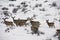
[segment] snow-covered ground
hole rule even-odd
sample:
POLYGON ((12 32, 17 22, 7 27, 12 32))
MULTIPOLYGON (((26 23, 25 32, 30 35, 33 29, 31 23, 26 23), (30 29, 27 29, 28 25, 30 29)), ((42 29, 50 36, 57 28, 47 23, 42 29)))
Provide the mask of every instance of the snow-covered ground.
POLYGON ((47 40, 51 39, 54 40, 58 40, 58 38, 57 37, 53 37, 53 36, 56 32, 56 29, 60 29, 60 21, 59 23, 60 17, 60 9, 57 8, 60 8, 60 3, 59 5, 60 1, 60 0, 46 0, 49 2, 44 3, 45 0, 37 0, 39 1, 33 0, 20 0, 15 1, 11 2, 13 1, 4 0, 0 0, 0 40, 47 40), (6 28, 9 28, 7 27, 6 26, 3 22, 4 20, 2 19, 7 17, 10 18, 5 21, 12 21, 14 20, 10 17, 14 17, 15 15, 15 19, 27 19, 29 17, 33 17, 33 15, 37 15, 36 16, 33 20, 34 21, 39 21, 41 24, 39 28, 39 31, 44 32, 44 34, 40 34, 40 36, 36 35, 37 34, 32 35, 31 32, 31 24, 29 25, 26 26, 28 27, 23 26, 21 27, 13 26, 13 29, 8 30, 11 32, 5 32, 6 28), (25 13, 21 11, 23 9, 23 5, 19 4, 22 2, 25 2, 23 1, 27 1, 26 2, 28 6, 27 8, 26 6, 27 12, 25 13), (47 19, 49 19, 49 23, 50 22, 54 21, 55 25, 55 28, 49 28, 49 27, 46 22, 47 19), (3 13, 2 7, 3 9, 3 7, 6 7, 10 10, 8 10, 9 12, 9 16, 5 16, 3 13), (18 4, 19 5, 21 6, 21 9, 17 9, 19 10, 15 13, 12 12, 15 7, 16 9, 18 4), (52 6, 48 4, 52 4, 52 2, 56 2, 57 6, 55 8, 54 6, 50 7, 52 6), (42 4, 42 7, 36 7, 35 8, 36 4, 42 4), (14 7, 10 7, 9 4, 14 4, 14 7), (43 9, 44 7, 45 11, 42 11, 39 9, 43 9))

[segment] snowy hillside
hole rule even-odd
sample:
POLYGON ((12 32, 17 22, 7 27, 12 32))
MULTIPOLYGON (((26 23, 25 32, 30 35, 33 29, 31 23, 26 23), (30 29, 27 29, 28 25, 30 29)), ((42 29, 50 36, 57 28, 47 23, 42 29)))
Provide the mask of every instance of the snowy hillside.
POLYGON ((59 5, 60 1, 60 0, 0 0, 0 40, 60 40, 60 3, 59 5), (57 35, 55 38, 54 35, 57 34, 57 35), (55 33, 57 32, 59 32, 59 34, 55 33), (58 28, 58 31, 57 30, 58 28))

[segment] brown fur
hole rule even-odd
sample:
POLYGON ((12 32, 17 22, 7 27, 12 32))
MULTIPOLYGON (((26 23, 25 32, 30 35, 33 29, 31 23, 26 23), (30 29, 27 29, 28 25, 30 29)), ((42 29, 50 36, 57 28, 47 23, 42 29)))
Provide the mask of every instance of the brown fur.
POLYGON ((31 25, 34 27, 39 27, 40 23, 37 21, 30 21, 31 25))
POLYGON ((31 28, 32 32, 37 33, 38 33, 38 29, 40 24, 38 21, 30 21, 31 25, 32 25, 31 28))
POLYGON ((16 20, 13 18, 13 20, 16 25, 17 26, 21 26, 25 25, 27 20, 20 20, 22 19, 18 20, 20 19, 16 20))
POLYGON ((55 30, 58 32, 56 33, 60 33, 60 29, 55 30))
POLYGON ((13 22, 6 21, 4 18, 4 23, 8 26, 13 26, 14 25, 13 22))

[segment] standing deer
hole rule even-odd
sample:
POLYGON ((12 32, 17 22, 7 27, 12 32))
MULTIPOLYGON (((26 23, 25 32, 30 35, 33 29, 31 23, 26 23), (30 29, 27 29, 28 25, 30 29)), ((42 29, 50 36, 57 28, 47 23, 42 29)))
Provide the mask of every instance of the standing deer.
POLYGON ((54 27, 55 28, 54 22, 49 22, 49 20, 46 20, 46 24, 47 23, 50 29, 51 26, 51 28, 54 27))
POLYGON ((11 21, 6 21, 7 18, 4 18, 4 22, 6 25, 7 26, 14 26, 13 22, 11 21))
POLYGON ((26 19, 29 20, 32 26, 31 27, 32 34, 38 34, 39 36, 39 32, 38 29, 40 25, 40 22, 38 21, 33 21, 32 22, 33 18, 35 18, 35 15, 33 15, 33 17, 29 18, 26 19))
POLYGON ((30 21, 30 22, 32 26, 31 25, 32 34, 34 34, 34 33, 39 35, 39 33, 38 29, 40 25, 39 21, 30 21))
POLYGON ((12 17, 14 22, 16 25, 17 26, 21 26, 25 25, 27 20, 20 20, 22 19, 15 20, 14 17, 12 17))
POLYGON ((6 21, 7 18, 3 18, 4 20, 5 25, 6 25, 8 28, 4 30, 6 31, 4 32, 9 32, 9 30, 13 28, 14 25, 12 21, 6 21), (12 26, 10 27, 8 27, 8 26, 12 26))

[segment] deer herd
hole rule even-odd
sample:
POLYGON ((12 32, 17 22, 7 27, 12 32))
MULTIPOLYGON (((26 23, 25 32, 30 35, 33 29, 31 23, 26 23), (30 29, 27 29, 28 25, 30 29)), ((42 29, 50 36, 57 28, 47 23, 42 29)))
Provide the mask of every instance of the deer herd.
MULTIPOLYGON (((10 26, 12 27, 16 25, 16 26, 20 26, 21 27, 21 26, 24 26, 24 25, 27 26, 26 24, 27 24, 27 21, 30 21, 30 22, 32 26, 31 26, 31 31, 32 31, 32 33, 38 33, 38 29, 40 27, 41 23, 39 21, 33 21, 33 19, 32 18, 27 18, 27 19, 18 19, 16 20, 16 19, 14 19, 15 17, 12 17, 13 21, 6 21, 7 18, 3 18, 4 19, 4 23, 6 26, 10 26), (14 24, 16 24, 14 25, 14 24)), ((54 22, 49 22, 49 20, 46 20, 47 25, 49 26, 49 28, 53 28, 54 27, 55 28, 54 22)))

